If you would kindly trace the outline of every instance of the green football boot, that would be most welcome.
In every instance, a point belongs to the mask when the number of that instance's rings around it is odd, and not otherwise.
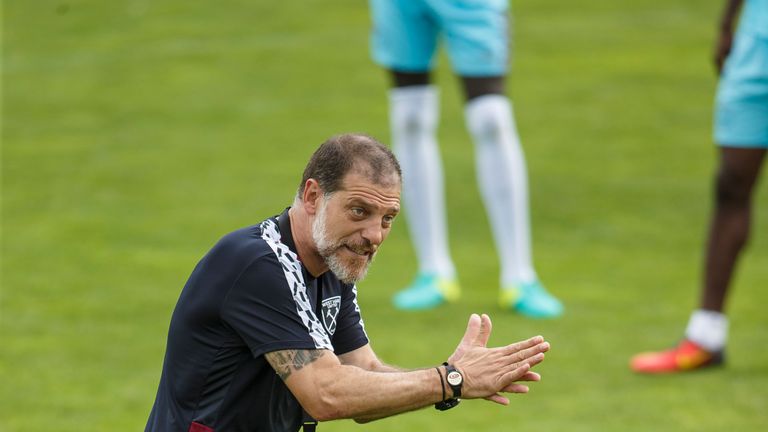
[[[396,308],[403,310],[425,310],[434,308],[444,303],[457,301],[460,296],[460,289],[458,284],[455,280],[442,278],[432,274],[419,274],[411,285],[396,294],[393,298],[393,302]]]
[[[563,314],[564,308],[561,302],[549,293],[546,290],[537,280],[533,282],[524,283],[514,286],[504,287],[500,293],[500,306],[505,309],[512,309],[522,315],[533,318],[556,318]]]

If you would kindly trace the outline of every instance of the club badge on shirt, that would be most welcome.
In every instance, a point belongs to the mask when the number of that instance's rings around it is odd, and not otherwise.
[[[330,335],[334,335],[337,324],[336,320],[340,309],[341,296],[335,296],[323,300],[322,305],[322,320],[326,330],[327,330]]]

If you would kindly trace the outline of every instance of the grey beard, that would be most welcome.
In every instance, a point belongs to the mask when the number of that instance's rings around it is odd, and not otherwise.
[[[360,271],[356,272],[347,266],[344,265],[335,252],[329,255],[323,257],[330,270],[340,281],[349,284],[353,284],[361,280],[366,276],[368,268],[368,264]]]
[[[340,280],[345,283],[352,284],[361,280],[366,276],[369,263],[360,271],[356,271],[350,266],[344,265],[343,261],[338,255],[338,249],[344,245],[340,242],[335,243],[328,239],[326,224],[326,213],[325,213],[328,197],[324,197],[323,202],[319,207],[316,217],[312,224],[312,237],[319,254],[324,260],[330,271]]]

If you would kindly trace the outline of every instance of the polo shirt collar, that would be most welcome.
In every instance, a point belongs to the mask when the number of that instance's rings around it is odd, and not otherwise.
[[[288,213],[291,207],[287,207],[277,218],[278,227],[280,234],[282,243],[289,247],[289,249],[298,255],[295,243],[292,235],[290,218]]]

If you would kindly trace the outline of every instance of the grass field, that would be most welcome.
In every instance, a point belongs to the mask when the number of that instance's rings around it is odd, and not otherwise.
[[[275,214],[290,203],[306,158],[323,139],[342,131],[365,131],[388,141],[386,77],[368,58],[368,4],[358,0],[282,2],[270,1],[132,0],[9,0],[3,2],[2,105],[2,288],[0,295],[0,432],[142,430],[156,392],[170,315],[183,283],[197,261],[222,234]],[[690,0],[514,0],[515,63],[510,90],[529,164],[536,267],[545,284],[566,302],[566,316],[556,321],[530,321],[496,307],[498,265],[475,181],[472,146],[464,127],[460,96],[443,56],[437,75],[443,98],[440,138],[446,167],[451,243],[465,293],[461,303],[419,315],[391,309],[388,298],[408,282],[416,268],[404,221],[400,220],[360,289],[361,305],[374,348],[385,361],[410,368],[441,363],[458,341],[470,312],[488,312],[494,320],[493,345],[543,333],[553,344],[548,360],[538,368],[544,379],[507,408],[472,400],[445,414],[429,409],[360,426],[346,420],[321,425],[319,431],[494,431],[499,430],[578,431],[768,431],[768,191],[764,182],[757,190],[753,240],[741,264],[730,301],[731,335],[727,368],[681,376],[641,377],[628,372],[627,359],[638,350],[666,347],[678,341],[696,297],[716,152],[710,140],[712,98],[716,81],[709,58],[721,2]]]

